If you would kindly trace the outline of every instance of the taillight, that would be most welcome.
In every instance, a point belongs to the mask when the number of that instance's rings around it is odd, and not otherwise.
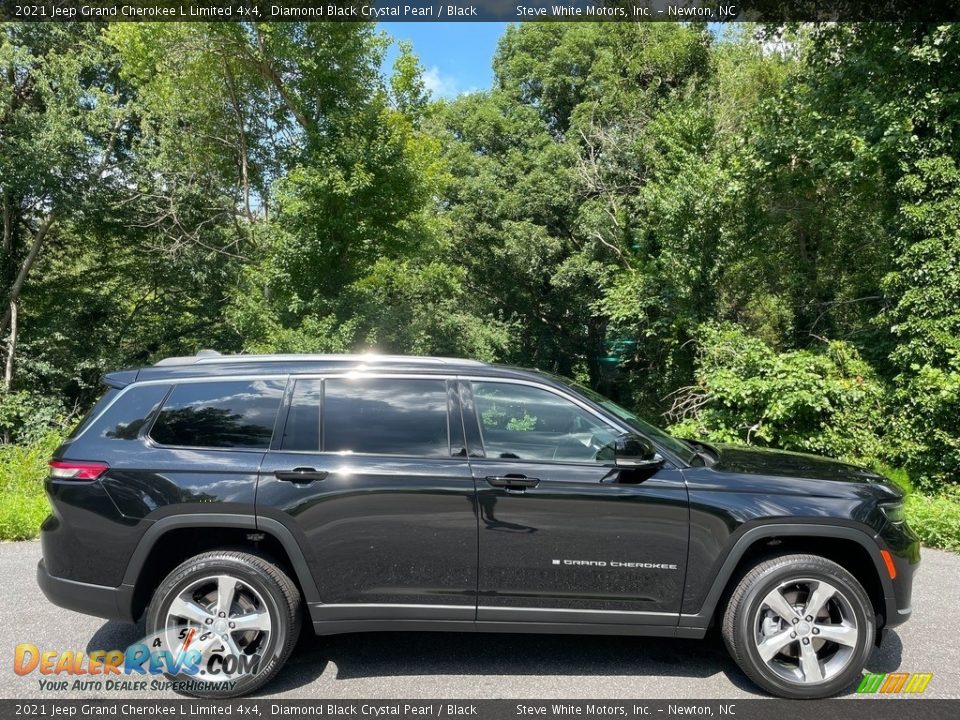
[[[59,479],[65,479],[83,481],[91,481],[95,480],[105,473],[109,468],[108,464],[101,462],[71,461],[58,460],[52,460],[49,462],[50,470],[50,476]]]

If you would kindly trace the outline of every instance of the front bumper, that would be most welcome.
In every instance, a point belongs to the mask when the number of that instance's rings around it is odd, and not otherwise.
[[[44,561],[40,560],[37,567],[37,582],[42,592],[49,601],[61,607],[78,612],[112,620],[131,623],[135,621],[132,615],[132,587],[124,585],[116,587],[97,585],[70,580],[51,575],[47,572]]]
[[[894,627],[907,621],[912,613],[912,589],[914,576],[920,565],[920,542],[918,536],[905,523],[895,526],[888,523],[877,537],[881,548],[889,552],[897,574],[886,586],[885,595],[886,612],[885,627]]]

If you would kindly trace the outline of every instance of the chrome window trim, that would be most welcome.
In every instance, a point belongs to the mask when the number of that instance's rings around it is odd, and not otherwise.
[[[622,432],[637,432],[615,417],[599,411],[579,398],[560,389],[536,380],[483,374],[464,374],[460,372],[443,372],[441,366],[435,366],[437,371],[411,372],[391,372],[378,369],[362,370],[339,370],[332,372],[282,373],[258,373],[223,376],[206,376],[137,380],[121,389],[113,399],[71,443],[81,438],[128,392],[137,387],[149,385],[170,385],[172,390],[177,384],[263,380],[282,380],[287,382],[298,379],[355,378],[377,378],[457,380],[468,382],[491,382],[526,385],[550,392],[573,403],[605,423]],[[308,451],[278,451],[269,447],[265,450],[258,449],[166,446],[153,444],[156,449],[174,449],[261,452],[282,452],[330,455],[334,457],[396,457],[438,460],[460,460],[453,457],[413,456],[327,453]],[[536,461],[546,464],[575,465],[591,467],[605,467],[594,463],[575,463],[559,461]],[[673,453],[666,451],[665,456],[674,467],[684,467],[684,463],[678,463]],[[500,462],[510,462],[510,459],[496,459]],[[492,458],[472,458],[480,461]],[[514,462],[534,462],[516,459]],[[654,443],[662,453],[663,448]]]

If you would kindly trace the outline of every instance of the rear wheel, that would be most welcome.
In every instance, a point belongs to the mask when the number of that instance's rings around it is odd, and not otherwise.
[[[744,576],[731,596],[724,616],[722,633],[730,654],[745,673],[762,688],[778,696],[792,698],[822,698],[838,693],[858,679],[871,652],[875,629],[874,611],[866,592],[854,576],[836,563],[816,555],[785,555],[760,562]]]
[[[154,647],[169,650],[175,658],[189,658],[190,670],[166,674],[169,679],[184,683],[178,688],[186,694],[201,697],[235,697],[252,692],[273,678],[287,659],[299,635],[301,614],[299,594],[295,585],[283,571],[265,559],[248,553],[229,551],[212,551],[190,558],[172,571],[158,588],[146,614],[146,630]]]

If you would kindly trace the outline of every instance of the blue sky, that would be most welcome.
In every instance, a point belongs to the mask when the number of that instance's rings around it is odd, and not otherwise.
[[[492,61],[498,41],[508,23],[462,22],[381,22],[378,26],[392,36],[395,41],[409,40],[425,69],[424,77],[425,85],[435,98],[452,98],[466,92],[489,89],[493,81]],[[717,39],[721,38],[726,28],[720,23],[711,23],[707,26]],[[396,56],[396,43],[391,47],[385,62],[385,69],[389,72]]]
[[[385,21],[378,26],[387,32],[396,40],[410,40],[425,69],[424,80],[427,87],[436,98],[442,97],[451,98],[462,93],[490,88],[493,77],[491,65],[498,39],[506,27],[506,23],[451,22],[447,23],[423,22],[390,23]],[[393,46],[387,60],[387,66],[391,67],[397,51]]]

